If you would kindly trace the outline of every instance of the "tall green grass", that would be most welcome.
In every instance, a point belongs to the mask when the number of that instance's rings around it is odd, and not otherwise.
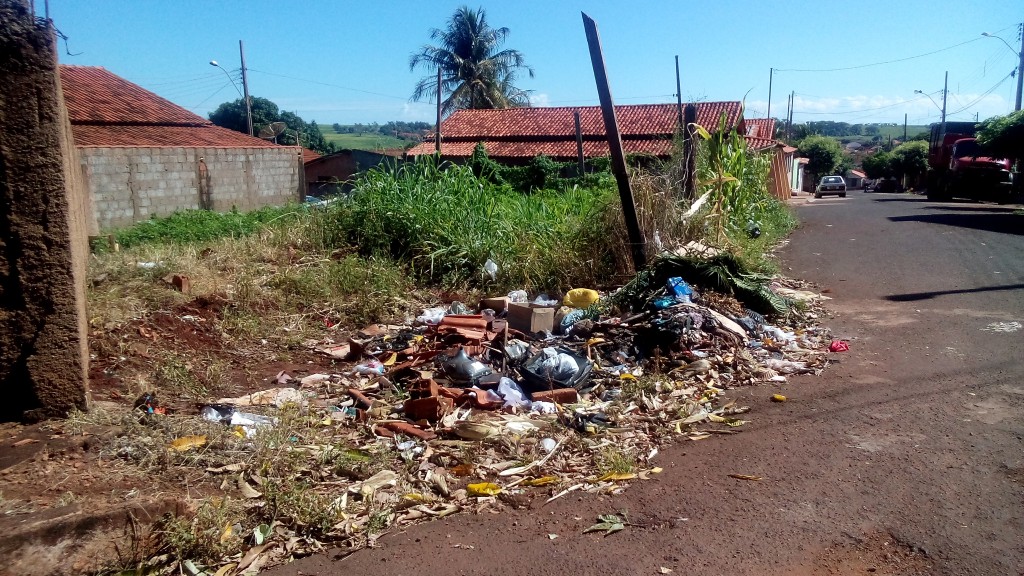
[[[541,190],[529,195],[498,186],[477,177],[469,166],[440,166],[429,156],[396,168],[371,169],[357,185],[351,199],[332,208],[336,219],[329,224],[348,231],[346,239],[365,255],[384,255],[405,263],[417,281],[452,286],[489,284],[482,268],[488,258],[499,264],[496,287],[555,288],[598,281],[607,260],[601,250],[600,217],[615,196],[610,188],[568,188],[561,190]]]

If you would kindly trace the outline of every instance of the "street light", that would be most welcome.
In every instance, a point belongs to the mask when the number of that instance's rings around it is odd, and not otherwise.
[[[236,90],[239,94],[242,98],[242,92],[228,72],[228,71],[221,66],[219,64],[216,60],[210,60],[209,64],[222,70],[228,78],[232,85]]]
[[[247,80],[243,43],[240,39],[239,44],[241,67],[241,76],[244,93],[240,91],[228,72],[215,60],[209,61],[210,65],[220,68],[228,77],[232,84],[243,98],[246,108],[246,115],[248,127],[248,134],[253,137],[253,129],[251,105]]]
[[[938,109],[941,111],[941,107],[938,104],[929,94],[925,93],[921,90],[914,90],[915,95],[916,94],[921,94],[927,97],[936,107]]]
[[[1018,56],[1019,61],[1017,71],[1017,87],[1015,105],[1015,111],[1021,110],[1022,98],[1022,89],[1024,89],[1024,30],[1022,30],[1021,41],[1021,48],[1019,52],[1010,45],[1006,40],[999,36],[994,35],[984,31],[981,36],[998,39],[1004,43],[1014,54]],[[1024,26],[1024,22],[1020,25]]]

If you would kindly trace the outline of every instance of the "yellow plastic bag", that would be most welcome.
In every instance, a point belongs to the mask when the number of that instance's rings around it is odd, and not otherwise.
[[[598,301],[600,296],[596,290],[581,288],[577,288],[568,291],[564,298],[563,303],[574,308],[584,309],[589,307]]]

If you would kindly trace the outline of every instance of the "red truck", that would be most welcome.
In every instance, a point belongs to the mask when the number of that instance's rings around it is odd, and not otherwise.
[[[947,200],[954,197],[978,200],[989,200],[1009,203],[1012,199],[1010,172],[1011,160],[987,156],[974,137],[977,125],[973,122],[945,122],[943,131],[943,124],[932,124],[929,144],[927,184],[927,197],[931,200]]]

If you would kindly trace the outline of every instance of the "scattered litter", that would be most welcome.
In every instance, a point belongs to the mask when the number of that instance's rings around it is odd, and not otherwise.
[[[623,530],[627,524],[625,520],[613,514],[598,516],[598,523],[591,526],[582,533],[599,532],[604,532],[604,537],[617,532]]]
[[[755,481],[760,481],[764,479],[760,476],[740,474],[728,474],[729,477],[742,480]]]
[[[177,438],[169,444],[168,449],[173,451],[182,452],[188,451],[194,448],[198,448],[206,445],[207,441],[206,435],[191,435]]]
[[[834,353],[841,352],[845,352],[849,350],[849,345],[846,341],[840,340],[833,340],[829,346],[829,351]]]
[[[787,397],[781,394],[773,394],[771,398],[772,402],[785,402],[787,401]]]

